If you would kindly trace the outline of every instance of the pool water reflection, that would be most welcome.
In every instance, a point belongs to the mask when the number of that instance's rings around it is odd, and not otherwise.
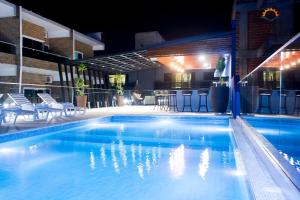
[[[63,130],[53,133],[4,143],[0,144],[0,199],[13,200],[29,199],[33,200],[44,199],[165,199],[251,199],[243,176],[238,175],[239,170],[237,166],[234,154],[235,148],[231,139],[231,134],[227,118],[217,117],[210,118],[157,117],[151,118],[147,117],[131,118],[120,116],[104,121],[99,120],[94,126],[87,125]],[[158,123],[161,121],[168,121],[168,123]],[[207,128],[214,126],[214,130]]]

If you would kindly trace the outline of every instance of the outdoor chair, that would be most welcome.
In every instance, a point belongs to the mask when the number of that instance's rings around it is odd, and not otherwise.
[[[132,97],[134,105],[141,105],[144,99],[142,96],[143,95],[139,93],[134,91],[133,93],[132,91]]]
[[[46,104],[49,108],[60,109],[64,112],[65,116],[72,116],[76,115],[77,111],[80,114],[85,114],[86,110],[86,108],[78,107],[73,105],[75,104],[67,102],[65,103],[58,103],[50,94],[46,93],[38,93],[37,95],[43,100],[42,104]]]
[[[61,115],[61,110],[47,107],[47,105],[37,104],[35,105],[30,102],[23,94],[20,94],[8,93],[9,98],[13,101],[13,106],[12,104],[9,108],[5,108],[1,111],[5,112],[4,119],[7,113],[14,113],[15,115],[14,121],[13,123],[15,124],[17,119],[20,115],[26,117],[24,116],[32,115],[34,121],[38,119],[39,119],[39,113],[42,112],[42,113],[46,112],[46,115],[45,120],[47,120],[50,112],[54,117],[53,113],[60,113],[60,117]]]

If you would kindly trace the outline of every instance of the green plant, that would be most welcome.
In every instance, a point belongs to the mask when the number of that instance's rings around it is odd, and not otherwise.
[[[75,79],[75,83],[77,95],[80,96],[84,96],[84,93],[85,89],[90,85],[86,85],[84,82],[84,79],[79,77]],[[82,73],[87,70],[87,68],[84,64],[80,64],[78,67],[78,71],[80,74],[84,74]]]
[[[216,66],[217,74],[219,78],[219,82],[221,86],[227,83],[225,81],[222,77],[222,74],[225,68],[225,58],[222,56],[221,55],[218,59]]]
[[[124,93],[123,83],[124,75],[120,74],[116,74],[115,77],[115,87],[117,92],[117,96],[118,95],[122,96]]]

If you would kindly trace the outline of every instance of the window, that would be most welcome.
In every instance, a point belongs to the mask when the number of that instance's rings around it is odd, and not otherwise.
[[[171,79],[171,87],[174,88],[190,88],[191,86],[191,77],[192,77],[190,72],[186,72],[188,73],[173,73]]]
[[[43,43],[39,41],[34,40],[27,38],[23,37],[23,46],[29,48],[39,50],[43,50]]]
[[[74,54],[74,59],[77,60],[83,59],[83,53],[78,51],[75,51]]]
[[[48,44],[44,44],[44,50],[45,52],[49,52],[49,45]]]
[[[275,88],[279,88],[280,80],[280,71],[276,70],[277,71],[273,70],[269,70],[267,71],[263,71],[263,87],[266,88],[271,88],[271,89]]]

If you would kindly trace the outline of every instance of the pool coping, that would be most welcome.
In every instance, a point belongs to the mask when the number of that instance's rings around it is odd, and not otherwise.
[[[255,198],[259,200],[288,199],[294,200],[295,199],[300,199],[300,192],[296,186],[277,164],[269,153],[267,152],[265,147],[261,140],[253,131],[239,116],[237,119],[230,119],[231,124],[233,129],[233,134],[237,144],[238,148],[241,152],[241,156],[245,165],[247,176],[254,194]]]
[[[83,119],[69,122],[65,122],[51,125],[47,126],[38,127],[34,128],[25,129],[25,130],[16,131],[0,134],[0,144],[5,142],[14,141],[12,140],[22,139],[35,136],[46,134],[52,131],[59,131],[58,128],[62,129],[61,128],[61,126],[72,125],[79,125],[87,121],[96,120],[104,118],[110,117],[113,115],[109,115],[105,116],[102,116],[94,118]],[[43,132],[40,131],[43,130]]]

